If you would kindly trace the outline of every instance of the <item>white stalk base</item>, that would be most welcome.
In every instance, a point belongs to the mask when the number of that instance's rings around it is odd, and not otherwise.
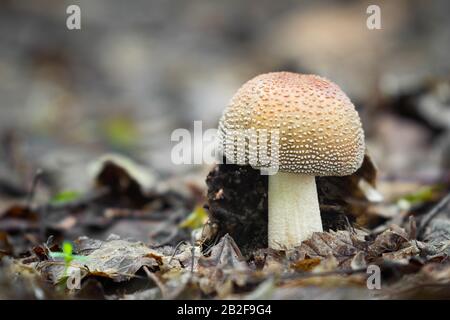
[[[268,243],[270,248],[278,250],[286,250],[300,245],[302,241],[307,239],[311,236],[313,232],[323,232],[315,180],[314,176],[299,174],[278,172],[277,174],[269,176],[268,215]]]

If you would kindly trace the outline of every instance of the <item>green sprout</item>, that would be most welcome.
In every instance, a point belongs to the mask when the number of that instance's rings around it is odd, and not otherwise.
[[[65,264],[64,275],[66,277],[68,276],[67,272],[69,267],[70,267],[71,262],[75,260],[81,261],[85,261],[89,258],[85,256],[73,255],[73,244],[68,241],[64,241],[62,247],[62,252],[50,252],[50,256],[53,258],[57,258],[64,259]]]
[[[50,203],[53,204],[62,204],[76,200],[79,198],[80,198],[81,194],[78,192],[68,190],[70,191],[64,191],[57,194],[51,198]]]

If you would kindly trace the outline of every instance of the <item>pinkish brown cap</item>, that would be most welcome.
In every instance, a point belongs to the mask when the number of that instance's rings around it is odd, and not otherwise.
[[[301,173],[319,176],[338,176],[349,175],[356,171],[362,164],[365,149],[364,134],[359,116],[353,104],[343,91],[334,83],[320,76],[299,74],[287,72],[274,72],[260,75],[245,83],[234,96],[224,112],[219,124],[219,142],[220,146],[229,143],[226,136],[250,129],[257,130],[264,129],[269,131],[278,129],[279,137],[279,147],[278,156],[279,170],[283,172]],[[232,159],[235,155],[232,150],[225,148],[225,156]],[[250,155],[247,151],[245,163],[249,162]],[[250,150],[259,146],[248,146]]]

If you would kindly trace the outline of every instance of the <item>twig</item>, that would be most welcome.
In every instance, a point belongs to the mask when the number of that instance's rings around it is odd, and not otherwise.
[[[47,211],[44,207],[44,210],[40,211],[39,210],[40,220],[39,233],[41,242],[42,241],[45,241],[46,237],[47,226],[46,219],[47,215]]]
[[[169,266],[172,261],[174,257],[178,251],[178,250],[181,245],[186,243],[186,241],[180,241],[176,246],[174,249],[174,251],[169,260],[168,265],[169,263]]]
[[[29,191],[28,194],[26,202],[26,206],[29,207],[31,206],[35,193],[38,183],[41,177],[42,177],[43,171],[42,169],[37,169],[33,177],[32,183]]]
[[[424,232],[425,228],[435,216],[441,212],[449,202],[450,200],[450,193],[449,193],[423,217],[421,221],[420,226],[417,231],[417,235],[419,236]]]
[[[97,200],[108,194],[110,188],[103,188],[98,190],[92,191],[89,195],[85,195],[76,200],[65,202],[61,204],[55,204],[49,203],[42,205],[38,206],[35,211],[40,212],[44,211],[47,212],[53,212],[69,210],[69,211],[88,205]]]
[[[332,271],[313,273],[312,272],[299,274],[289,274],[285,276],[282,277],[283,280],[289,280],[302,279],[314,277],[324,277],[332,275],[348,275],[365,272],[367,271],[367,268],[363,267],[364,268],[350,269],[344,269]]]
[[[229,238],[225,238],[228,234],[227,233],[224,237],[225,239],[222,241],[222,245],[220,247],[219,252],[217,256],[216,261],[214,261],[214,264],[217,266],[220,262],[220,260],[222,256],[226,243],[225,243],[228,239]]]
[[[32,183],[26,199],[26,208],[31,208],[32,204],[38,184],[43,174],[43,170],[41,169],[37,169],[33,177]],[[45,221],[47,215],[47,211],[46,210],[42,210],[38,212],[40,220],[39,229],[39,236],[40,240],[45,241],[46,224]]]
[[[166,288],[162,282],[160,280],[154,273],[150,272],[147,266],[143,266],[143,268],[148,278],[150,279],[157,285],[161,292],[163,298],[165,298],[167,296],[167,292]]]
[[[194,272],[195,254],[195,247],[193,239],[192,238],[190,243],[191,247],[191,277],[193,273]],[[169,266],[181,245],[186,243],[186,241],[180,241],[176,246],[173,253],[170,258],[168,264],[169,264]]]
[[[204,255],[208,255],[211,251],[214,246],[218,243],[219,239],[220,239],[218,235],[217,234],[214,238],[214,239],[211,243],[211,244],[206,247],[203,253]]]
[[[409,238],[410,240],[414,240],[417,239],[417,227],[415,218],[412,214],[411,216],[410,214],[408,223],[409,229]]]
[[[193,235],[191,233],[191,265],[190,276],[191,278],[194,273],[194,269],[195,257],[195,240]]]
[[[144,220],[157,221],[166,220],[169,214],[156,211],[149,211],[119,208],[110,208],[105,212],[104,216],[111,219],[123,219],[125,218],[131,220],[140,220],[140,221]]]
[[[195,248],[193,244],[191,247],[191,267],[190,272],[191,276],[193,275],[194,271],[195,255]]]
[[[348,230],[350,234],[356,234],[355,230],[354,229],[347,216],[345,215],[344,214],[344,218],[346,222]]]

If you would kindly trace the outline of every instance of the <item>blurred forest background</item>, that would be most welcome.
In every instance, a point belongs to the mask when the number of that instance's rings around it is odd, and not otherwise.
[[[130,155],[164,175],[173,175],[191,170],[191,166],[174,166],[170,160],[170,134],[176,128],[192,128],[194,120],[203,120],[204,128],[214,128],[223,109],[236,90],[247,80],[260,73],[284,70],[322,75],[339,84],[354,102],[362,116],[370,150],[383,175],[423,176],[432,179],[440,175],[443,168],[450,166],[450,127],[449,88],[450,5],[449,1],[375,1],[382,9],[382,30],[368,30],[366,26],[366,7],[374,1],[188,1],[90,1],[12,0],[0,2],[0,133],[4,153],[0,160],[1,173],[11,179],[28,179],[38,166],[55,173],[54,177],[62,188],[83,189],[87,179],[80,171],[88,161],[107,151],[115,150]],[[82,29],[71,31],[66,28],[66,7],[72,3],[81,7]],[[9,165],[23,166],[17,170],[22,177],[13,177]]]
[[[216,128],[221,114],[231,97],[244,82],[261,73],[283,71],[319,74],[337,83],[352,99],[362,118],[369,154],[378,167],[378,189],[385,198],[379,206],[365,203],[363,214],[378,217],[371,227],[392,223],[405,226],[409,215],[422,214],[447,191],[450,184],[450,2],[445,0],[349,1],[252,0],[248,1],[102,0],[1,0],[0,5],[0,255],[17,257],[30,250],[41,275],[50,273],[38,266],[52,262],[50,251],[58,250],[53,241],[72,240],[84,234],[104,240],[112,233],[150,243],[169,244],[173,246],[158,252],[167,265],[176,243],[190,240],[191,229],[201,228],[205,220],[206,166],[174,165],[171,160],[171,133],[178,128],[193,129],[194,120],[203,120],[203,129]],[[133,182],[131,171],[108,167],[96,176],[89,175],[88,167],[105,153],[119,153],[142,164],[141,178]],[[81,7],[81,30],[68,30],[66,9],[72,3]],[[366,9],[372,3],[381,7],[381,30],[368,30]],[[0,296],[12,292],[8,278],[0,273]],[[186,247],[183,268],[190,269],[190,249]],[[409,236],[401,239],[415,240],[414,221],[410,220]],[[110,189],[106,194],[92,187],[94,181]],[[77,250],[90,249],[92,242],[85,240]],[[201,215],[199,221],[190,221],[191,212]],[[114,240],[110,243],[126,248],[131,246]],[[24,297],[20,283],[13,288],[21,287],[15,297]],[[35,178],[38,169],[43,170],[38,184]],[[141,192],[149,183],[151,193]],[[40,290],[30,296],[40,298]],[[233,240],[223,237],[220,243]],[[124,178],[129,185],[120,185]]]

